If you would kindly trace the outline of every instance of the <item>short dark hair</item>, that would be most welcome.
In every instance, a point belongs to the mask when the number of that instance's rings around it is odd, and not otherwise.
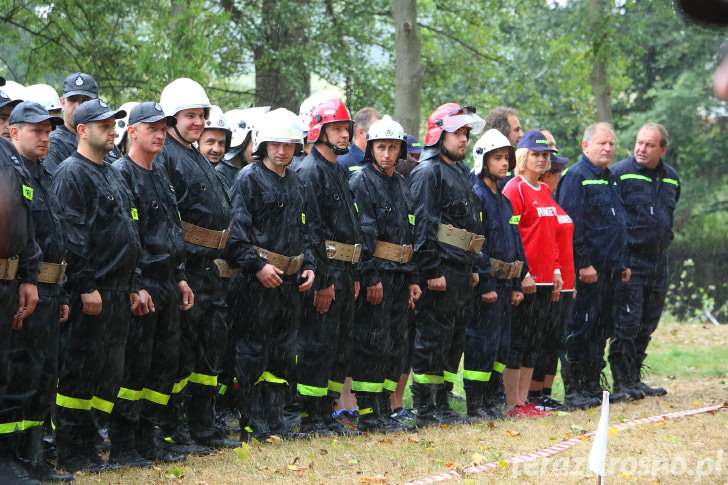
[[[643,129],[651,129],[657,131],[660,135],[660,146],[662,147],[667,146],[669,141],[669,137],[668,133],[666,129],[662,124],[656,123],[647,123],[641,127],[639,131]]]
[[[509,114],[511,116],[517,117],[516,111],[512,108],[503,106],[500,106],[495,108],[490,112],[487,115],[485,119],[487,129],[494,128],[501,132],[507,138],[511,130],[510,123],[508,119]]]
[[[354,131],[356,134],[356,130],[360,128],[367,133],[369,128],[372,123],[372,119],[374,118],[378,120],[382,118],[382,116],[375,108],[371,107],[366,107],[361,109],[355,114],[354,119]]]

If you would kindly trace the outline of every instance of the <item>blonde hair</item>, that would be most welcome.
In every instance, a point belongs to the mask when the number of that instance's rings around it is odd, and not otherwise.
[[[514,170],[514,175],[517,176],[522,175],[525,171],[526,162],[528,154],[531,150],[528,148],[520,148],[516,150],[516,162]],[[551,167],[550,156],[547,159],[547,163],[545,167],[544,173],[549,171]]]

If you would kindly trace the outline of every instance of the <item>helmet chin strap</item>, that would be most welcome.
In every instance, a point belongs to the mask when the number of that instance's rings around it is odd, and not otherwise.
[[[175,125],[173,128],[178,138],[184,142],[190,145],[194,144],[192,143],[194,142],[189,141],[183,137],[178,129],[179,128]]]
[[[322,139],[322,143],[329,148],[330,148],[335,155],[339,156],[347,154],[349,151],[348,144],[346,148],[340,148],[330,142],[328,138],[328,136],[325,132],[321,134],[323,134],[326,138],[324,142]]]

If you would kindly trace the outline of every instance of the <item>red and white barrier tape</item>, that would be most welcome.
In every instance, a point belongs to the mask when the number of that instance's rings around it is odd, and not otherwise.
[[[502,463],[513,464],[527,463],[545,457],[551,456],[566,450],[578,444],[590,440],[596,432],[590,432],[569,439],[542,450],[495,462],[467,467],[461,472],[473,474],[485,472],[502,467]],[[728,408],[728,402],[719,405],[683,411],[633,420],[628,422],[618,423],[609,426],[610,429],[621,430],[643,424],[648,424],[677,419],[698,414],[715,412],[723,408]],[[460,478],[462,474],[456,471],[449,471],[442,474],[409,481],[405,485],[423,485]]]

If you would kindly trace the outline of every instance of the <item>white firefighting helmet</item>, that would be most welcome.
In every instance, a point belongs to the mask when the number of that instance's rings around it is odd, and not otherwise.
[[[126,113],[125,117],[116,120],[115,129],[116,133],[115,140],[115,145],[119,146],[123,141],[127,133],[127,128],[131,111],[134,107],[140,104],[140,103],[132,101],[122,104],[119,109],[125,111]]]
[[[226,153],[224,159],[231,160],[247,147],[247,144],[251,142],[252,132],[255,127],[258,120],[266,113],[270,111],[270,106],[263,107],[253,107],[245,109],[234,109],[226,112],[225,116],[232,133],[231,142],[231,148]]]
[[[475,144],[473,148],[473,156],[474,160],[473,171],[479,177],[490,174],[489,173],[486,161],[488,153],[501,148],[509,148],[509,170],[513,170],[515,166],[515,151],[509,140],[497,129],[490,129],[485,132]]]
[[[160,100],[160,104],[166,116],[174,116],[179,112],[183,110],[195,108],[203,108],[206,119],[209,115],[211,105],[204,89],[198,82],[188,78],[180,78],[173,81],[165,87],[161,94]]]
[[[45,84],[34,84],[25,88],[25,93],[29,101],[33,101],[39,103],[48,111],[57,111],[62,109],[58,93],[52,86]]]
[[[376,140],[396,140],[401,142],[400,147],[400,152],[397,159],[406,159],[407,153],[407,135],[401,125],[397,122],[391,119],[390,115],[385,115],[383,118],[372,123],[366,137],[367,140],[365,158],[374,160],[371,150],[372,143]]]
[[[298,117],[292,112],[284,108],[278,108],[262,116],[253,133],[253,153],[258,159],[262,159],[266,155],[264,142],[271,142],[294,143],[298,145],[296,152],[300,152],[303,146],[303,128],[300,123]]]

